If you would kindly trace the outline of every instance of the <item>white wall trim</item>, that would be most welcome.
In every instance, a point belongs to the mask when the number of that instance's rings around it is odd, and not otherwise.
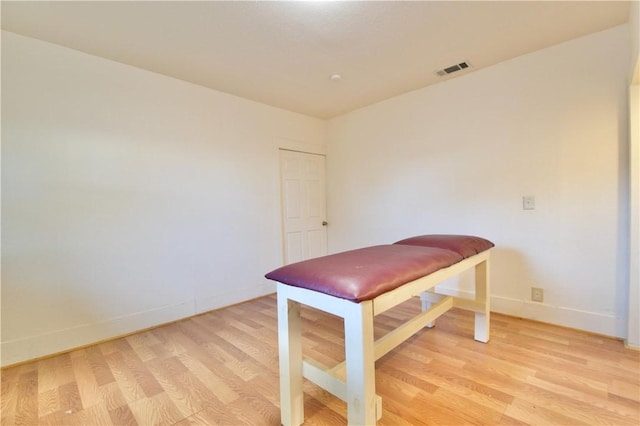
[[[198,298],[195,303],[195,309],[194,314],[199,314],[218,309],[233,305],[263,296],[273,292],[273,290],[265,278],[265,282],[260,285],[235,286],[227,291],[221,291],[214,296],[202,298]]]
[[[305,142],[288,138],[280,137],[276,139],[276,145],[278,150],[287,150],[300,152],[312,154],[325,155],[326,157],[326,146],[318,144],[316,145],[310,144],[309,142]]]
[[[133,314],[125,315],[107,320],[89,324],[84,324],[52,332],[1,342],[2,367],[70,350],[132,333],[188,317],[194,315],[194,300],[189,300],[172,305]]]
[[[607,315],[596,312],[584,311],[561,306],[555,306],[542,303],[526,301],[497,296],[491,298],[493,312],[505,314],[586,331],[616,338],[621,338],[616,331],[624,328],[625,319],[611,315]]]
[[[110,319],[106,321],[80,325],[61,330],[12,340],[0,343],[0,352],[2,356],[1,366],[4,367],[23,362],[73,350],[100,342],[115,339],[145,330],[246,301],[267,295],[275,292],[275,285],[266,279],[260,285],[237,287],[229,291],[218,294],[214,297],[208,297],[196,300],[188,300],[173,305]]]
[[[525,300],[493,295],[491,299],[491,312],[572,328],[615,338],[622,338],[616,330],[624,329],[625,318],[593,312]],[[474,299],[474,293],[470,291],[438,286],[436,292],[465,298]]]
[[[629,294],[628,317],[626,342],[629,347],[640,348],[640,251],[640,124],[638,118],[640,111],[640,84],[634,84],[630,86],[629,95],[630,133],[629,145],[630,169],[629,175],[630,219],[629,227],[630,231],[629,252]],[[638,60],[638,69],[640,69],[640,60]]]

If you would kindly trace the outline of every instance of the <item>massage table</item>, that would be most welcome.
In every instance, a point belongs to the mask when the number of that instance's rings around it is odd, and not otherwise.
[[[267,278],[277,282],[281,423],[286,426],[297,426],[304,422],[303,391],[303,377],[309,380],[347,403],[347,419],[349,425],[373,425],[382,415],[381,398],[375,394],[375,362],[425,326],[432,327],[435,319],[454,306],[475,312],[474,339],[486,343],[489,339],[489,270],[490,250],[495,244],[483,238],[460,235],[423,235],[402,240],[392,244],[362,248],[286,265],[267,274]],[[302,357],[300,303],[344,319],[345,361],[330,367]],[[415,296],[421,296],[422,312],[374,342],[373,317]],[[471,269],[475,271],[475,299],[438,294],[434,289],[437,284]]]

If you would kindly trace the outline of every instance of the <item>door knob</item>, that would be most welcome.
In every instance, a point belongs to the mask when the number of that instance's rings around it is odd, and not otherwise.
[[[328,224],[328,222],[327,221],[323,221],[322,224],[322,226],[327,226]]]

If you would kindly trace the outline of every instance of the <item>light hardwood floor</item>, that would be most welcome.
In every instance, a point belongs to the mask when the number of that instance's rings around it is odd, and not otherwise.
[[[98,345],[2,371],[1,425],[135,425],[246,424],[255,425],[280,425],[276,309],[275,296],[269,296]],[[577,424],[640,425],[640,353],[623,347],[620,341],[535,322],[494,314],[491,323],[491,341],[486,345],[473,340],[472,314],[454,309],[439,319],[435,329],[424,329],[376,363],[376,390],[383,400],[383,415],[378,425],[428,425],[496,424],[566,425]],[[303,308],[304,352],[327,365],[343,359],[342,321],[334,316]],[[309,382],[305,384],[305,425],[346,424],[346,405]],[[416,298],[376,318],[377,338],[420,309]]]

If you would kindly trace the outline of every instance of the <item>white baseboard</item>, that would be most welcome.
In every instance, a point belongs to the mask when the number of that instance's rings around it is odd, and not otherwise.
[[[534,320],[563,326],[618,338],[623,338],[625,333],[625,320],[611,315],[595,312],[580,310],[568,307],[550,305],[542,303],[526,301],[496,296],[491,298],[491,307],[492,311]]]
[[[179,302],[173,305],[136,313],[89,324],[85,324],[65,329],[7,341],[0,343],[0,366],[7,366],[71,350],[89,345],[192,316],[201,313],[231,305],[274,292],[273,285],[266,282],[259,285],[233,288],[229,291],[212,296]]]
[[[193,315],[194,305],[193,301],[185,301],[173,305],[127,315],[94,323],[81,325],[69,328],[27,337],[1,342],[1,366],[6,366],[62,352],[87,345],[152,327],[161,324],[170,322]]]
[[[202,313],[243,302],[249,300],[271,293],[276,290],[271,290],[267,283],[262,283],[261,285],[257,286],[236,287],[225,292],[218,292],[215,296],[207,297],[201,297],[196,300],[195,313],[196,314]]]
[[[491,299],[491,311],[504,314],[577,329],[618,338],[624,338],[625,330],[625,319],[605,314],[580,310],[568,307],[551,305],[543,303],[534,302],[493,295]],[[455,295],[462,297],[474,298],[473,292],[443,287],[438,287],[437,292]]]
[[[82,325],[52,332],[4,342],[0,343],[1,366],[7,366],[88,345],[191,316],[275,292],[275,284],[265,280],[261,285],[235,288],[215,296],[180,302],[174,305],[128,315],[96,323]],[[491,296],[491,310],[495,312],[559,325],[619,338],[624,337],[625,323],[624,319],[604,314],[498,296]],[[473,298],[473,292],[448,289],[439,287],[438,292],[456,293],[463,297]]]

